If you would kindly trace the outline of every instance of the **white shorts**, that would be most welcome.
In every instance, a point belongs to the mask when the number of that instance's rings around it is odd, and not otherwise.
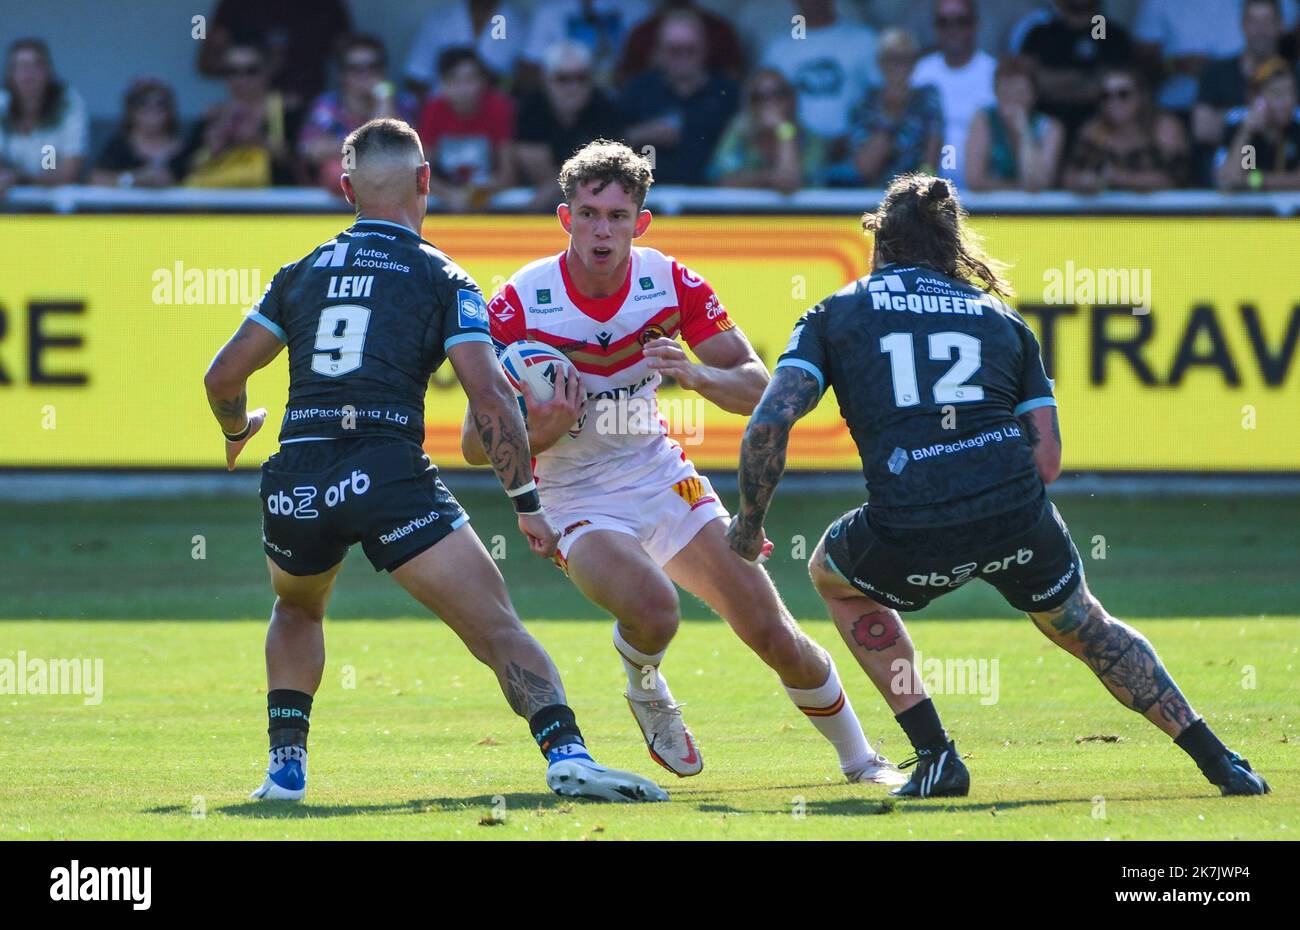
[[[543,503],[552,523],[562,532],[555,561],[567,572],[567,560],[572,545],[585,534],[601,530],[614,531],[637,538],[645,551],[658,565],[663,566],[682,550],[712,520],[730,517],[707,478],[697,475],[692,465],[680,461],[661,481],[614,493],[594,494],[591,498],[548,503],[543,492]]]

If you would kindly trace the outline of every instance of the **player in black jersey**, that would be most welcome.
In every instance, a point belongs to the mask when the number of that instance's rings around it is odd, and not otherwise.
[[[741,509],[728,531],[732,547],[744,557],[754,559],[764,539],[762,523],[783,471],[789,430],[832,386],[863,463],[870,501],[831,524],[814,553],[809,570],[846,643],[887,702],[917,753],[911,781],[892,793],[906,797],[966,795],[970,778],[914,666],[914,649],[898,613],[917,610],[975,577],[991,583],[1054,642],[1087,664],[1116,698],[1170,735],[1224,794],[1265,794],[1269,786],[1194,713],[1145,637],[1108,613],[1089,591],[1078,552],[1044,488],[1059,476],[1061,448],[1055,398],[1032,331],[1002,299],[1009,293],[996,264],[982,254],[946,181],[909,174],[892,183],[877,211],[864,217],[864,227],[875,235],[872,273],[823,300],[801,318],[746,431],[740,461]],[[897,668],[908,670],[912,681],[897,689]]]
[[[267,777],[252,797],[299,801],[305,794],[308,731],[312,704],[324,668],[323,616],[343,557],[358,541],[376,570],[386,570],[421,603],[438,615],[495,674],[512,710],[525,718],[548,764],[547,784],[559,794],[613,800],[667,800],[666,792],[642,776],[599,767],[587,752],[554,663],[524,628],[512,606],[501,575],[423,451],[425,394],[431,374],[448,358],[465,390],[488,457],[519,512],[519,526],[534,553],[550,558],[559,537],[543,511],[531,474],[531,454],[520,410],[495,358],[483,296],[473,279],[421,236],[430,174],[416,132],[398,120],[375,120],[357,129],[344,143],[343,191],[357,210],[357,222],[333,239],[280,270],[238,331],[216,356],[204,379],[210,405],[226,437],[227,466],[232,469],[245,444],[263,425],[265,409],[247,413],[246,380],[288,348],[291,387],[277,451],[262,467],[263,539],[276,598],[266,639],[270,757]]]

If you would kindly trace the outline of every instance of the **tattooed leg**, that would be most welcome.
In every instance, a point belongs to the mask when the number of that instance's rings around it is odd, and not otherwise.
[[[1041,631],[1058,645],[1087,664],[1117,700],[1141,714],[1168,735],[1175,737],[1198,718],[1166,670],[1151,644],[1141,633],[1109,614],[1082,583],[1066,602],[1054,610],[1029,614]]]
[[[814,585],[826,603],[837,628],[850,651],[896,715],[919,703],[927,697],[921,677],[915,667],[914,647],[898,613],[861,594],[837,573],[826,556],[823,540],[814,552],[809,569]]]
[[[418,600],[451,627],[475,657],[492,669],[512,710],[527,720],[544,707],[565,703],[565,695],[558,671],[543,648],[524,628],[512,606],[500,573],[468,523],[393,572],[392,576]]]

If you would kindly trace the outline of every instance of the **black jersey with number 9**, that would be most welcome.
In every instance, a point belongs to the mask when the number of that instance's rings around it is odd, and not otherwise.
[[[280,435],[281,443],[340,437],[399,436],[424,443],[424,400],[431,374],[442,364],[450,347],[469,340],[491,344],[485,301],[478,286],[467,273],[411,229],[388,221],[361,220],[299,261],[281,267],[249,315],[287,344],[290,370],[289,398]]]

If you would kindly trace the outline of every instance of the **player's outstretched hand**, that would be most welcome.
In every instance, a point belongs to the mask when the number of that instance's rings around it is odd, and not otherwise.
[[[697,390],[701,382],[700,367],[691,361],[677,341],[671,338],[662,337],[649,341],[644,348],[644,354],[647,359],[648,367],[664,376],[671,377],[682,387],[689,390]]]
[[[238,457],[246,445],[257,433],[263,426],[267,413],[266,408],[259,408],[248,413],[249,430],[244,438],[236,442],[225,441],[227,467],[228,471],[233,471]]]
[[[521,514],[518,518],[518,526],[528,541],[531,551],[535,554],[545,558],[552,558],[556,551],[560,535],[544,512],[530,514]]]

